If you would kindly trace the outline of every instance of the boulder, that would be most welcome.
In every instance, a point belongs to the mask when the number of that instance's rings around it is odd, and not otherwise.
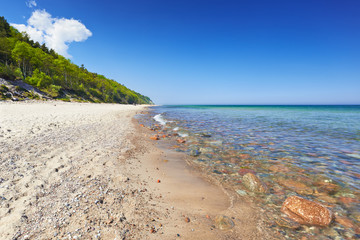
[[[267,186],[254,174],[250,172],[243,176],[243,183],[250,191],[255,192],[265,193],[269,190],[267,190]]]
[[[312,201],[296,196],[289,196],[285,201],[282,206],[281,211],[288,215],[291,219],[302,224],[310,225],[325,226],[329,226],[332,221],[334,217],[333,213],[327,208],[321,204],[316,202]]]

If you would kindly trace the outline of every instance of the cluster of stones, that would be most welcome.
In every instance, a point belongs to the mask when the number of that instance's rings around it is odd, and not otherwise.
[[[269,203],[268,199],[271,199],[269,205],[279,204],[281,207],[281,215],[277,209],[269,209],[274,216],[274,221],[283,231],[302,230],[302,232],[315,231],[315,234],[323,233],[332,237],[338,237],[345,236],[349,238],[360,237],[360,215],[356,215],[358,210],[354,214],[350,215],[359,202],[356,198],[356,195],[342,191],[340,185],[331,181],[317,177],[315,181],[302,174],[304,170],[293,165],[286,165],[288,159],[284,159],[283,163],[269,159],[266,168],[260,163],[254,162],[251,155],[247,153],[231,152],[223,152],[222,141],[211,140],[211,133],[191,135],[185,139],[179,137],[177,133],[172,130],[174,126],[163,127],[158,125],[154,127],[150,127],[150,129],[157,132],[156,138],[150,137],[154,140],[159,140],[161,137],[175,139],[181,145],[173,147],[179,151],[184,151],[194,158],[194,162],[204,167],[213,168],[213,172],[214,176],[223,178],[226,182],[237,182],[234,187],[240,196],[257,196],[256,201],[264,206]],[[253,169],[255,169],[272,174],[270,178],[275,184],[271,185],[262,181]],[[295,171],[300,176],[296,179],[290,174]],[[315,235],[307,234],[310,238]],[[312,187],[308,186],[311,180]],[[317,230],[312,227],[317,227],[321,230]],[[214,159],[220,156],[219,160]]]

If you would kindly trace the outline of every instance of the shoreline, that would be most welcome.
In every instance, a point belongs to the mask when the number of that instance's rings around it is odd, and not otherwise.
[[[49,102],[13,103],[0,102],[0,111],[2,116],[0,128],[1,134],[0,143],[3,150],[0,161],[1,170],[0,193],[0,239],[35,239],[40,238],[63,239],[155,239],[175,239],[180,237],[184,239],[252,239],[260,237],[269,239],[270,235],[262,225],[258,210],[254,209],[247,203],[243,202],[244,208],[233,208],[228,195],[216,184],[210,183],[197,171],[186,163],[186,155],[169,150],[149,140],[150,131],[140,127],[134,116],[141,112],[146,112],[147,106],[135,106],[112,104],[69,103],[53,101]],[[215,228],[214,218],[219,214],[233,217],[235,227],[226,232]],[[242,201],[235,199],[235,205]]]

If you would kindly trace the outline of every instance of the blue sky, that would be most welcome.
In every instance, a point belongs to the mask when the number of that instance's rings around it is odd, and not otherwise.
[[[87,1],[83,0],[61,1],[35,0],[36,6],[28,7],[25,0],[0,0],[1,4],[0,12],[10,23],[25,24],[35,10],[44,10],[55,19],[65,18],[79,20],[91,33],[85,41],[70,43],[67,52],[75,64],[85,64],[88,70],[102,74],[119,82],[136,91],[148,96],[157,104],[360,104],[360,1],[356,0],[335,1],[331,0],[281,0],[250,0],[246,1],[206,0],[201,1],[195,0],[119,0]]]

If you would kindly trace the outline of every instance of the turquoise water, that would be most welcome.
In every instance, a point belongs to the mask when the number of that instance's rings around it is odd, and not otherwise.
[[[349,219],[355,224],[359,224],[360,214],[360,106],[210,106],[166,106],[154,107],[152,114],[161,126],[164,133],[176,132],[186,140],[186,144],[181,144],[178,149],[192,155],[196,151],[193,161],[211,171],[216,176],[225,180],[234,186],[234,189],[242,189],[241,180],[242,174],[251,171],[256,173],[270,188],[270,195],[266,197],[266,202],[280,205],[288,195],[295,194],[330,205],[336,213]],[[333,227],[341,239],[344,226],[334,223]],[[289,180],[306,186],[306,189],[288,184]],[[358,238],[353,229],[348,231]],[[274,213],[279,210],[273,209]]]

